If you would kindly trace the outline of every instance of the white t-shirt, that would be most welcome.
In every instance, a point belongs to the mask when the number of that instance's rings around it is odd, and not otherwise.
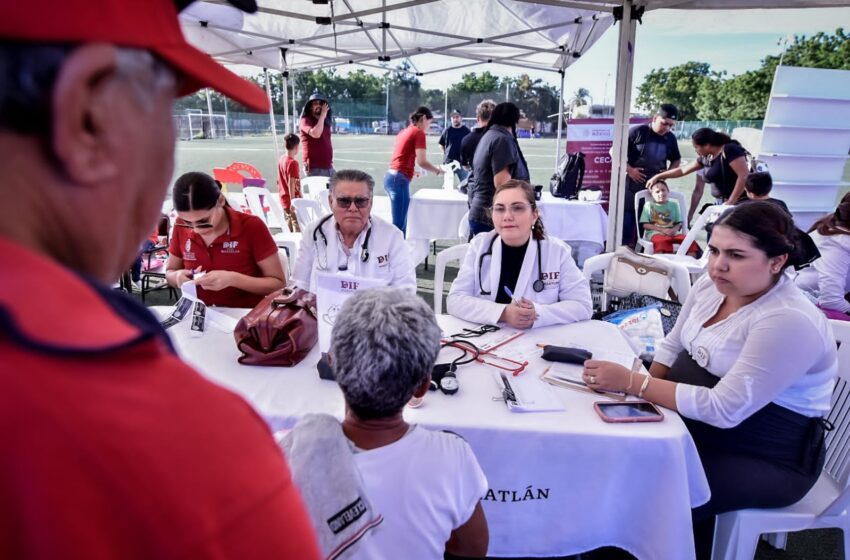
[[[845,296],[850,290],[850,234],[841,234],[826,236],[814,232],[810,235],[821,253],[821,258],[814,261],[812,265],[800,271],[796,279],[796,285],[817,297],[818,304],[825,308],[843,312],[850,313],[850,302],[846,301]]]
[[[725,298],[717,289],[708,275],[704,275],[694,286],[689,294],[674,328],[660,345],[654,360],[668,366],[672,365],[681,350],[687,350],[698,364],[721,379],[713,389],[678,383],[676,390],[676,406],[681,415],[723,428],[733,427],[771,402],[810,417],[822,417],[829,411],[834,382],[838,371],[836,347],[832,331],[825,317],[794,284],[787,276],[783,275],[774,287],[755,301],[743,307],[725,319],[708,327],[702,327],[717,311]]]
[[[371,450],[360,450],[353,456],[362,475],[369,498],[384,520],[358,547],[356,557],[372,560],[434,560],[443,558],[446,543],[452,531],[466,523],[488,488],[487,481],[469,445],[460,437],[451,433],[432,431],[416,426],[401,439],[389,445]]]

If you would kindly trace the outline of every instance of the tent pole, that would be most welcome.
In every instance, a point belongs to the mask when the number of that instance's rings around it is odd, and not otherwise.
[[[211,99],[210,90],[209,88],[205,88],[206,99],[207,103],[208,115],[209,123],[210,137],[214,139],[216,137],[214,125],[213,120],[213,116]]]
[[[296,107],[296,99],[295,80],[293,75],[293,79],[291,81],[291,97],[292,109],[293,131],[295,134],[299,134],[299,116]]]
[[[268,71],[265,67],[263,70],[264,73],[266,90],[270,105],[269,113],[272,133],[273,137],[273,143],[275,155],[275,159],[276,163],[280,159],[279,151],[275,120],[273,103],[271,93]]]
[[[282,82],[283,103],[284,111],[285,133],[286,135],[290,134],[291,127],[290,118],[289,105],[288,82],[288,71],[281,72]]]
[[[445,98],[444,101],[444,129],[448,127],[448,88],[445,88],[444,93]]]
[[[558,101],[559,105],[558,112],[558,122],[555,161],[555,172],[557,172],[559,166],[559,162],[562,155],[561,150],[561,146],[562,130],[564,118],[564,94],[565,72],[562,68],[560,72],[561,77],[560,82],[559,96]]]
[[[612,251],[621,244],[623,229],[623,218],[626,183],[626,163],[633,70],[633,57],[636,28],[636,20],[632,18],[633,0],[623,0],[623,15],[620,22],[616,87],[614,106],[614,116],[611,177],[609,196],[609,222],[606,249]]]

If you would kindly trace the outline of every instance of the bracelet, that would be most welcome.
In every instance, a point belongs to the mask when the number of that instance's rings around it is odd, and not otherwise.
[[[632,367],[629,373],[629,382],[625,389],[624,388],[624,393],[628,393],[632,386],[634,374],[638,373],[642,365],[642,363],[639,358],[635,357]]]
[[[651,377],[651,375],[646,375],[637,396],[642,399],[644,396],[644,394],[647,389],[648,388]]]

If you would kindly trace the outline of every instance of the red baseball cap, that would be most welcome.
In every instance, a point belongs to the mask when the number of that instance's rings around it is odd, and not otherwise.
[[[32,2],[18,1],[6,3],[0,18],[0,38],[35,43],[107,43],[150,51],[167,63],[183,78],[179,95],[186,95],[205,87],[210,87],[256,111],[269,111],[269,101],[265,92],[254,84],[227,70],[210,56],[187,43],[180,27],[174,0],[38,0]]]

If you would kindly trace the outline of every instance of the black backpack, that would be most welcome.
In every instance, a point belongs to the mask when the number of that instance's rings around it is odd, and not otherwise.
[[[585,155],[581,152],[569,153],[562,161],[558,169],[558,172],[553,175],[550,181],[550,191],[553,196],[562,198],[573,199],[577,198],[577,194],[582,185],[585,171]]]

